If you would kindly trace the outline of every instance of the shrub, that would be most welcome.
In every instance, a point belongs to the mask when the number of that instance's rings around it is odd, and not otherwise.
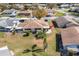
[[[23,37],[28,36],[29,36],[31,31],[29,30],[27,30],[23,32],[23,34],[24,32]]]
[[[42,31],[38,31],[35,36],[36,38],[40,39],[41,38],[45,38],[46,37],[46,33]]]

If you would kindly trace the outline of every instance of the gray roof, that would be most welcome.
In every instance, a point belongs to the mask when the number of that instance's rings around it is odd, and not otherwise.
[[[0,22],[0,26],[5,27],[7,27],[7,24],[5,20],[1,20]]]
[[[12,18],[7,20],[6,21],[7,25],[9,26],[13,26],[14,25],[13,21],[18,21],[20,19]]]
[[[9,50],[7,46],[0,48],[0,56],[11,56],[10,50]]]
[[[66,24],[71,23],[64,17],[60,17],[55,20],[55,21],[58,27],[62,28],[66,26]]]
[[[4,10],[3,13],[11,13],[15,11],[15,9],[10,9],[12,10]]]
[[[13,21],[18,21],[20,19],[12,18],[8,18],[0,21],[0,26],[5,27],[9,26],[13,26],[14,25]]]

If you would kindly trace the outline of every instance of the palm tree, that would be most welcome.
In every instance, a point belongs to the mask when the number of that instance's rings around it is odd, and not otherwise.
[[[13,26],[11,27],[12,35],[15,35],[16,32],[17,22],[15,21]]]
[[[45,52],[46,52],[46,51],[48,44],[47,43],[47,39],[45,37],[43,43],[43,48]]]
[[[16,31],[15,27],[14,29],[13,27],[12,34],[13,35],[15,35]]]
[[[43,47],[44,51],[46,51],[48,43],[47,45],[47,36],[45,32],[43,31],[39,31],[36,35],[37,38],[42,38],[43,40]]]
[[[43,49],[36,49],[37,45],[35,44],[30,48],[32,49],[26,49],[22,52],[25,53],[30,53],[31,52],[33,56],[37,56],[37,53],[42,52],[43,52]]]

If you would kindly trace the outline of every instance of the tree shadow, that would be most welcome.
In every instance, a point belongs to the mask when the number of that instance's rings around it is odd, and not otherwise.
[[[36,56],[38,55],[34,53],[44,52],[44,49],[37,48],[37,45],[35,44],[33,45],[32,46],[32,47],[28,49],[26,49],[21,53],[27,53],[32,52],[33,57],[34,56]]]
[[[51,22],[53,23],[55,28],[58,28],[58,26],[56,22],[54,21]]]
[[[56,51],[58,52],[62,51],[60,50],[64,48],[63,47],[62,42],[61,35],[62,34],[58,33],[56,35]]]

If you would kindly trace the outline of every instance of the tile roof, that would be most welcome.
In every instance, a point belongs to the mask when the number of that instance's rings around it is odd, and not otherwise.
[[[73,23],[69,23],[65,25],[67,26],[65,27],[68,27],[79,26],[79,25]]]
[[[75,21],[76,20],[69,16],[62,16],[64,17],[60,17],[55,20],[56,24],[57,22],[58,27],[62,28],[68,26],[79,26],[79,24]]]
[[[68,27],[70,28],[63,29],[61,30],[61,34],[63,46],[70,45],[74,45],[72,44],[79,45],[79,27]]]
[[[48,23],[41,20],[27,20],[26,22],[26,20],[22,23],[20,23],[19,27],[22,27],[27,29],[28,28],[49,28],[49,27]]]
[[[58,27],[62,28],[63,27],[70,22],[64,17],[60,17],[56,19],[55,22],[57,23]]]

